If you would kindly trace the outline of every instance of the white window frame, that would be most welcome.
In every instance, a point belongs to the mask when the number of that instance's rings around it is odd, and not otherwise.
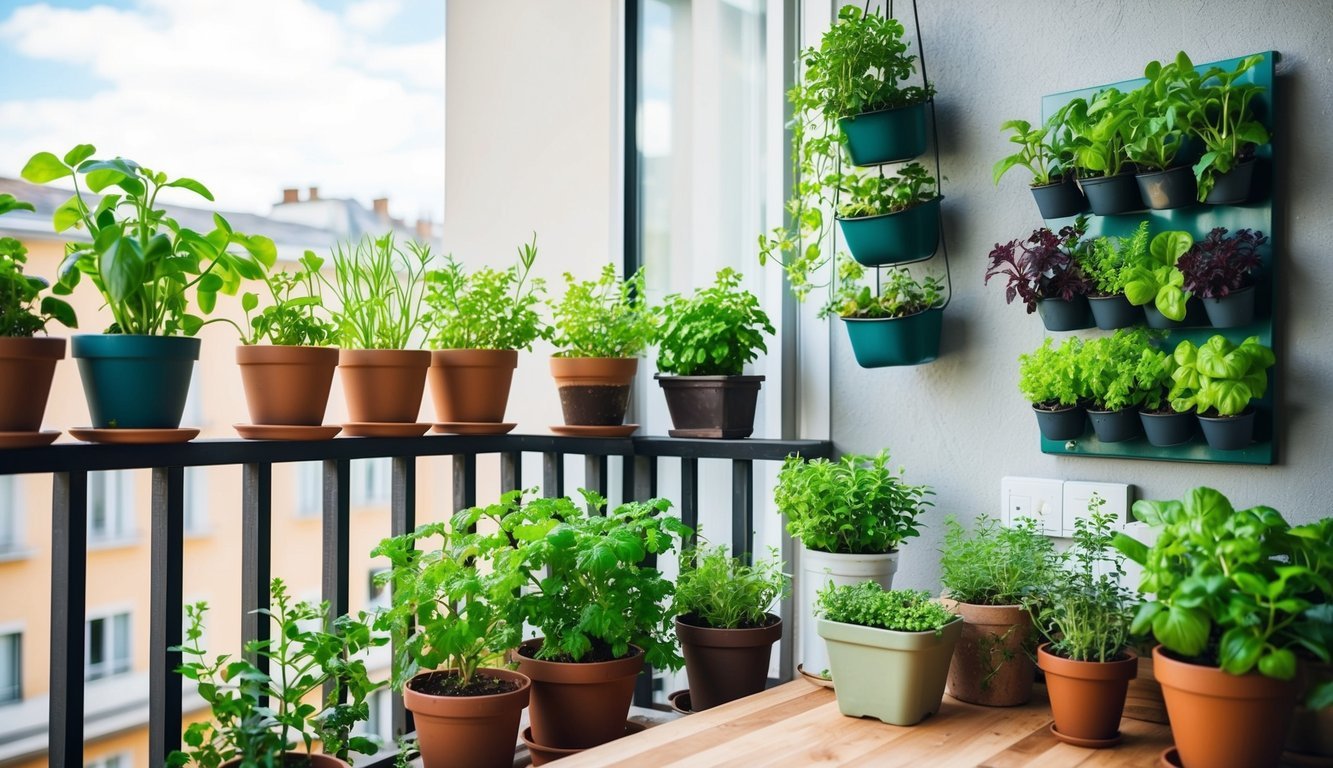
[[[351,463],[350,502],[352,506],[367,506],[389,504],[392,484],[392,466],[391,459],[387,457],[354,460]]]
[[[133,754],[128,751],[124,751],[103,756],[89,761],[84,764],[84,768],[130,768],[133,764]]]
[[[88,541],[91,546],[121,544],[133,541],[136,537],[134,473],[128,470],[89,472],[88,505]],[[95,526],[95,506],[99,503],[104,503],[105,530],[98,530]]]
[[[0,655],[0,665],[12,664],[14,679],[12,690],[14,695],[5,695],[6,691],[0,688],[0,707],[11,704],[15,704],[23,701],[23,650],[24,628],[22,624],[17,623],[0,626],[0,642],[13,637],[13,652],[12,661]]]
[[[85,682],[110,678],[130,673],[133,668],[133,613],[128,607],[119,609],[103,610],[96,613],[90,613],[85,620],[85,653],[84,676]],[[93,623],[98,621],[104,622],[102,632],[104,644],[103,653],[103,660],[94,664],[92,660],[92,631]],[[124,649],[116,649],[117,635],[113,622],[117,622],[123,617],[124,623]],[[123,652],[117,656],[116,651]]]
[[[0,476],[0,560],[9,559],[24,552],[25,539],[23,527],[23,517],[20,513],[20,478],[13,475]]]
[[[212,532],[209,523],[208,467],[185,467],[184,472],[184,503],[183,526],[184,534],[188,536],[202,536]]]
[[[319,518],[322,512],[323,496],[323,487],[322,466],[321,462],[300,462],[292,465],[294,470],[293,497],[293,515],[298,518]]]

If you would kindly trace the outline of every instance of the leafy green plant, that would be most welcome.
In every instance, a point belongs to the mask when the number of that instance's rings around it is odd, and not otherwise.
[[[1124,293],[1133,265],[1149,263],[1149,221],[1141,222],[1130,237],[1099,236],[1090,241],[1090,246],[1083,254],[1081,264],[1084,274],[1092,284],[1090,295],[1106,297]]]
[[[405,251],[390,233],[377,238],[367,235],[355,243],[339,244],[333,252],[334,280],[331,284],[321,274],[321,279],[331,288],[341,308],[332,313],[338,329],[339,346],[350,349],[406,349],[419,347],[419,340],[412,338],[424,319],[423,299],[431,253],[429,245],[413,241],[408,242]]]
[[[1142,351],[1136,366],[1135,383],[1141,403],[1141,410],[1150,413],[1168,413],[1177,412],[1173,406],[1171,394],[1174,388],[1174,374],[1177,368],[1174,355],[1165,351],[1153,347]],[[1188,411],[1191,406],[1186,406],[1182,412]]]
[[[903,481],[904,469],[888,469],[889,451],[883,450],[874,456],[847,454],[835,462],[824,459],[805,460],[794,456],[788,458],[779,472],[775,495],[776,507],[785,518],[788,533],[810,549],[824,552],[850,554],[879,554],[895,551],[902,542],[919,534],[917,519],[933,504],[925,498],[934,494],[930,486],[909,484]]]
[[[718,629],[740,629],[764,626],[767,622],[767,614],[776,600],[790,591],[791,578],[782,571],[782,562],[776,550],[770,550],[770,557],[748,565],[738,558],[729,556],[727,546],[701,547],[681,554],[681,570],[676,582],[673,611],[691,623]]]
[[[1174,61],[1163,63],[1154,60],[1145,67],[1144,75],[1147,82],[1127,96],[1127,105],[1133,113],[1129,120],[1130,139],[1124,148],[1128,158],[1143,170],[1163,171],[1175,165],[1176,158],[1188,135],[1191,102],[1182,85],[1183,79],[1193,73],[1193,65],[1184,52],[1180,52]]]
[[[1158,233],[1150,242],[1147,260],[1135,261],[1126,275],[1124,291],[1132,305],[1141,306],[1152,302],[1158,311],[1165,317],[1175,321],[1182,321],[1186,314],[1189,295],[1184,289],[1184,274],[1176,267],[1178,259],[1193,246],[1193,236],[1188,232],[1177,230]]]
[[[1133,516],[1159,530],[1151,548],[1122,533],[1115,536],[1114,546],[1144,568],[1139,590],[1147,596],[1139,606],[1131,631],[1151,635],[1167,650],[1191,662],[1219,667],[1228,674],[1241,675],[1254,670],[1270,678],[1290,679],[1297,673],[1297,651],[1327,663],[1331,656],[1326,639],[1333,636],[1333,613],[1327,605],[1333,571],[1333,548],[1328,521],[1293,528],[1277,510],[1263,505],[1237,511],[1221,492],[1199,486],[1180,501],[1136,501]],[[1315,695],[1328,697],[1332,685]]]
[[[1151,332],[1141,329],[1121,329],[1111,336],[1095,338],[1087,341],[1081,346],[1078,364],[1086,384],[1091,406],[1098,410],[1115,411],[1140,405],[1146,393],[1140,384],[1140,367],[1144,354],[1154,351]]]
[[[1203,141],[1205,151],[1193,167],[1198,184],[1198,200],[1204,201],[1215,184],[1217,176],[1231,171],[1239,163],[1252,158],[1256,147],[1269,143],[1269,134],[1263,124],[1253,117],[1253,99],[1265,90],[1263,86],[1240,82],[1253,68],[1263,61],[1262,54],[1243,58],[1235,69],[1229,71],[1219,67],[1213,67],[1201,75],[1191,66],[1180,71],[1187,105],[1186,116],[1191,134]]]
[[[1078,216],[1073,224],[1062,227],[1057,233],[1046,227],[1035,230],[1026,240],[1015,239],[1003,244],[997,244],[988,255],[988,270],[985,275],[984,285],[993,277],[1004,277],[1006,282],[1006,304],[1020,297],[1030,314],[1036,310],[1038,302],[1045,299],[1071,300],[1088,292],[1090,283],[1083,271],[1083,263],[1091,247],[1084,238],[1088,224],[1087,216]]]
[[[1071,173],[1074,154],[1073,136],[1068,123],[1069,104],[1056,111],[1042,126],[1035,126],[1025,120],[1011,120],[1001,124],[1001,131],[1010,131],[1009,141],[1019,147],[1018,151],[1003,158],[994,165],[992,171],[993,182],[998,185],[1000,179],[1013,168],[1022,167],[1032,175],[1031,187],[1045,186],[1062,181]]]
[[[538,252],[535,232],[532,241],[518,247],[518,262],[502,271],[484,267],[470,273],[451,255],[447,257],[444,268],[426,274],[426,302],[430,308],[433,331],[431,346],[439,349],[530,350],[537,339],[548,338],[550,334],[537,311],[544,297],[544,280],[529,277]]]
[[[1058,562],[1063,569],[1054,580],[1036,619],[1037,625],[1050,642],[1052,653],[1077,661],[1107,662],[1119,658],[1130,641],[1130,627],[1136,603],[1133,593],[1121,585],[1124,558],[1110,545],[1115,536],[1116,515],[1102,510],[1106,500],[1094,494],[1088,505],[1089,515],[1076,518],[1072,547],[1059,555]]]
[[[259,294],[247,292],[242,295],[242,305],[249,331],[242,330],[242,344],[252,345],[264,342],[275,345],[310,346],[323,346],[337,338],[339,327],[318,313],[323,307],[321,270],[325,261],[307,249],[299,263],[300,268],[292,271],[280,270],[267,272],[263,278],[270,295],[272,303],[253,315],[260,302]]]
[[[355,657],[370,648],[384,645],[388,639],[372,633],[364,613],[357,618],[345,615],[335,618],[330,629],[321,629],[329,614],[329,605],[293,601],[281,579],[274,579],[270,586],[271,609],[257,611],[275,624],[271,639],[246,643],[246,659],[222,655],[210,661],[201,645],[207,604],[202,602],[186,606],[186,642],[175,649],[185,657],[177,672],[197,684],[199,694],[211,708],[213,720],[190,723],[182,738],[187,749],[170,754],[168,765],[216,768],[231,759],[256,768],[285,768],[307,764],[298,755],[310,753],[317,738],[325,752],[343,757],[350,751],[373,755],[378,747],[369,737],[347,737],[352,726],[370,718],[368,697],[384,684],[370,681],[364,661]],[[256,658],[266,659],[269,672],[262,671],[252,662]],[[321,706],[311,703],[323,691]]]
[[[946,302],[943,283],[935,275],[929,275],[918,281],[905,268],[894,268],[879,273],[880,289],[872,294],[871,287],[861,283],[866,269],[853,259],[843,256],[839,261],[839,288],[828,305],[821,312],[821,316],[836,315],[846,318],[864,318],[868,319],[908,317],[924,311],[943,307]]]
[[[919,163],[913,162],[901,166],[893,177],[881,174],[844,174],[839,183],[848,200],[838,207],[839,214],[845,218],[865,217],[896,213],[916,205],[932,201],[938,197],[935,178]]]
[[[1072,134],[1073,162],[1077,175],[1082,178],[1119,176],[1128,161],[1126,146],[1130,136],[1130,120],[1133,115],[1127,95],[1114,88],[1105,88],[1095,93],[1090,100],[1075,98],[1067,105],[1066,120]]]
[[[53,320],[71,328],[77,328],[77,319],[71,306],[63,300],[51,295],[41,297],[40,304],[36,306],[39,297],[49,284],[45,279],[23,274],[27,258],[27,249],[16,239],[4,236],[0,241],[0,337],[31,337]],[[35,211],[31,203],[19,201],[10,194],[0,194],[0,215],[16,210]]]
[[[1173,408],[1183,411],[1193,407],[1202,415],[1232,416],[1241,414],[1253,400],[1263,397],[1268,387],[1267,369],[1274,365],[1275,357],[1272,350],[1260,342],[1258,336],[1251,336],[1238,346],[1219,334],[1211,337],[1200,347],[1187,340],[1180,342],[1174,352],[1176,371],[1172,374],[1175,384],[1171,395]]]
[[[1047,337],[1039,347],[1031,353],[1021,355],[1019,359],[1019,388],[1025,399],[1036,407],[1046,410],[1055,410],[1079,405],[1090,394],[1084,372],[1080,364],[1082,341],[1076,337],[1069,338],[1058,347],[1053,346],[1053,338]]]
[[[941,557],[941,582],[949,598],[965,603],[984,605],[1023,605],[1030,608],[1041,603],[1057,575],[1053,542],[1043,534],[1036,521],[1030,518],[1022,518],[1005,527],[995,518],[983,514],[978,517],[970,535],[952,515],[945,522],[946,529]]]
[[[764,334],[772,335],[776,331],[754,295],[740,288],[742,276],[729,267],[718,271],[713,286],[698,290],[690,298],[675,293],[667,297],[658,309],[660,314],[657,367],[664,374],[684,375],[740,375],[745,365],[767,350]]]
[[[174,179],[124,158],[97,161],[93,144],[79,144],[61,158],[47,151],[34,154],[21,171],[23,179],[39,185],[70,177],[75,194],[55,210],[52,223],[57,234],[73,228],[85,230],[92,243],[68,242],[54,294],[69,295],[85,273],[103,296],[115,322],[106,333],[158,335],[195,335],[206,321],[188,312],[188,296],[192,291],[200,309],[205,315],[214,309],[218,292],[234,294],[243,279],[259,279],[276,262],[276,248],[269,238],[235,232],[223,216],[213,214],[214,229],[205,235],[181,226],[156,204],[158,194],[164,188],[182,188],[213,202],[213,194],[199,181],[183,177]],[[79,184],[80,175],[90,193],[106,193],[90,207]]]
[[[566,292],[560,301],[551,303],[554,323],[554,341],[558,356],[582,358],[617,358],[638,356],[651,342],[656,329],[655,316],[646,302],[645,276],[642,268],[626,281],[619,280],[614,265],[606,264],[597,280],[576,281],[571,274],[565,272]]]
[[[946,626],[959,618],[930,597],[927,592],[919,590],[886,590],[876,582],[868,581],[855,585],[839,586],[829,583],[819,591],[816,608],[819,615],[830,621],[903,632],[921,632],[932,631],[938,634]]]

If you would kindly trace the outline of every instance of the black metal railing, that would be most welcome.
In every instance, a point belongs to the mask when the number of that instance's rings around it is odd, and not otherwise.
[[[794,453],[809,458],[831,456],[831,442],[807,440],[695,440],[656,437],[584,438],[531,435],[437,436],[417,438],[363,438],[302,442],[206,440],[180,445],[117,446],[76,444],[0,451],[0,474],[49,473],[53,474],[49,765],[82,766],[84,741],[84,627],[86,611],[88,478],[90,470],[152,469],[149,766],[158,767],[181,742],[182,692],[178,652],[167,650],[180,644],[183,624],[184,467],[235,465],[242,466],[242,640],[267,638],[269,623],[253,612],[268,605],[271,570],[272,468],[275,463],[319,461],[323,463],[322,591],[335,616],[349,610],[350,461],[360,459],[391,457],[390,531],[395,536],[416,527],[417,457],[452,456],[454,510],[474,506],[477,501],[477,456],[499,454],[501,492],[523,488],[523,454],[543,456],[542,492],[549,496],[565,495],[565,456],[584,456],[585,487],[607,496],[609,456],[622,457],[622,497],[643,500],[658,495],[658,460],[666,457],[680,459],[680,495],[671,497],[685,525],[699,527],[699,460],[716,459],[731,461],[731,542],[734,553],[750,553],[754,545],[754,461],[779,461]],[[785,621],[779,666],[785,676],[792,670],[792,621]],[[395,736],[411,729],[399,695],[394,694],[392,722]],[[358,766],[391,766],[393,753],[358,762]],[[645,675],[636,698],[642,703],[651,696],[651,682]],[[795,544],[783,535],[783,558],[791,563]],[[790,597],[780,611],[791,616]]]

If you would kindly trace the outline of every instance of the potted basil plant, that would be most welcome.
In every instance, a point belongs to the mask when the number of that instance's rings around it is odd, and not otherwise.
[[[1149,328],[1164,329],[1177,327],[1186,321],[1189,310],[1190,293],[1184,288],[1184,276],[1177,266],[1179,258],[1193,246],[1193,236],[1187,231],[1175,230],[1158,233],[1151,239],[1146,255],[1140,252],[1135,254],[1125,277],[1125,294],[1132,305],[1143,306]]]
[[[1196,241],[1177,261],[1177,268],[1183,276],[1183,289],[1201,299],[1211,324],[1219,328],[1246,326],[1253,322],[1255,307],[1255,281],[1262,264],[1259,251],[1269,240],[1263,233],[1248,229],[1241,229],[1230,235],[1225,227],[1213,228],[1202,240]]]
[[[1130,327],[1144,320],[1142,312],[1127,299],[1125,288],[1132,265],[1147,261],[1149,242],[1149,223],[1143,220],[1130,237],[1099,236],[1091,240],[1081,262],[1082,269],[1090,284],[1087,295],[1094,321],[1099,329],[1110,330]]]
[[[892,177],[881,174],[843,174],[839,182],[844,202],[839,206],[837,219],[852,257],[865,266],[881,266],[929,259],[938,249],[940,229],[940,204],[943,198],[936,190],[936,180],[919,162],[903,165]]]
[[[1217,450],[1240,450],[1249,446],[1253,438],[1256,411],[1252,403],[1265,395],[1268,385],[1267,370],[1275,364],[1274,352],[1253,335],[1237,345],[1221,335],[1214,335],[1198,347],[1186,339],[1175,348],[1177,394],[1179,402],[1192,406],[1197,412],[1202,429],[1209,446]]]
[[[1085,375],[1081,365],[1081,350],[1083,342],[1077,338],[1066,339],[1059,347],[1054,346],[1051,338],[1047,337],[1038,349],[1019,357],[1019,388],[1024,397],[1031,405],[1042,436],[1047,439],[1061,441],[1078,439],[1084,434],[1086,426],[1086,402],[1089,392]]]
[[[1099,216],[1119,214],[1143,209],[1143,205],[1133,170],[1126,151],[1133,113],[1129,106],[1128,95],[1115,88],[1107,88],[1097,91],[1090,99],[1074,98],[1066,107],[1066,120],[1071,130],[1071,141],[1074,146],[1073,162],[1079,185],[1087,199],[1092,213]]]
[[[865,269],[853,260],[843,257],[839,262],[839,288],[829,305],[824,308],[822,315],[835,314],[843,320],[854,355],[859,365],[865,368],[917,365],[931,362],[939,356],[944,305],[948,304],[944,286],[936,276],[929,275],[918,281],[905,268],[894,268],[881,275],[879,290],[872,294],[870,287],[861,283]]]
[[[1063,227],[1057,233],[1045,227],[1033,231],[1029,238],[996,245],[988,255],[989,263],[984,282],[988,284],[991,277],[1004,277],[1006,282],[1006,303],[1012,303],[1015,298],[1021,299],[1029,314],[1038,311],[1046,328],[1052,331],[1068,331],[1086,328],[1092,324],[1087,295],[1091,287],[1082,265],[1091,246],[1084,239],[1088,222],[1086,217],[1079,217],[1074,223]]]
[[[1009,142],[1018,145],[1018,151],[998,161],[992,169],[993,182],[997,185],[1005,174],[1017,167],[1025,168],[1031,176],[1030,188],[1043,219],[1054,219],[1077,215],[1088,210],[1088,201],[1076,183],[1073,162],[1075,144],[1067,119],[1070,108],[1068,104],[1055,112],[1042,126],[1035,126],[1025,120],[1011,120],[1001,124],[1001,130],[1010,132]]]

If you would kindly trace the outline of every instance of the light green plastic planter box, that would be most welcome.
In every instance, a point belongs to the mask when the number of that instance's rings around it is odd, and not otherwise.
[[[838,705],[842,714],[851,717],[873,717],[889,724],[904,726],[914,725],[939,710],[953,653],[962,628],[960,617],[944,627],[938,635],[934,632],[900,632],[818,619],[817,632],[826,641]]]

